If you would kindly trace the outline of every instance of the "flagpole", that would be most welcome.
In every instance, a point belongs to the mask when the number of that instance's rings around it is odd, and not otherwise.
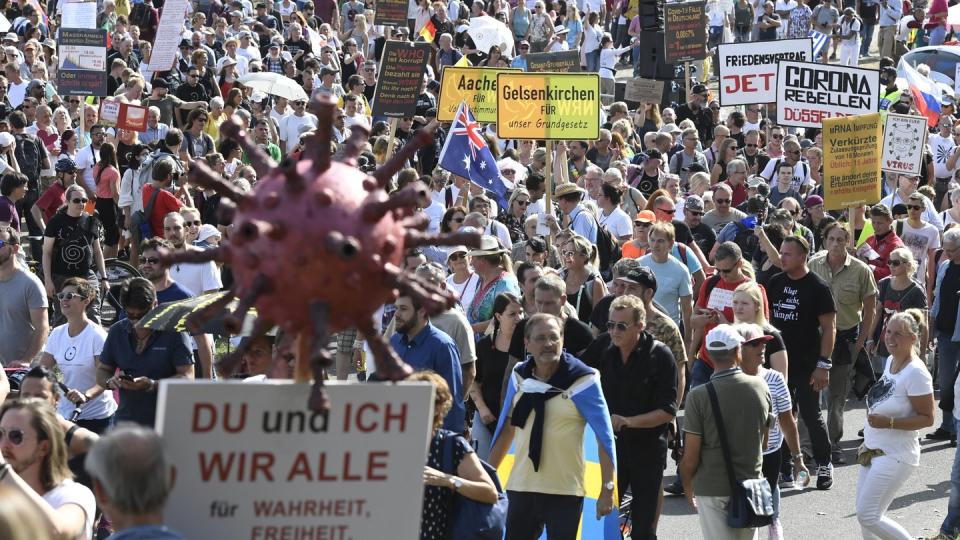
[[[546,149],[545,184],[544,207],[545,215],[552,215],[553,187],[552,159],[553,141],[548,140],[546,143]],[[546,236],[548,260],[552,249],[551,233]]]
[[[388,133],[389,133],[388,144],[384,161],[388,161],[392,157],[396,141],[395,136],[396,130],[398,123],[398,118],[392,117],[389,122]]]

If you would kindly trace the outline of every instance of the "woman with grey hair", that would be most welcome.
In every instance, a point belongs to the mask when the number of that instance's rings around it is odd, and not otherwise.
[[[899,312],[912,308],[926,310],[928,306],[923,287],[912,277],[917,270],[918,264],[910,250],[902,246],[892,251],[889,256],[890,275],[878,281],[878,295],[876,305],[877,312],[872,326],[868,331],[868,339],[865,343],[866,348],[872,357],[874,372],[882,373],[884,362],[889,353],[883,340],[884,330],[892,316]],[[921,351],[925,351],[929,339],[925,327],[920,339]]]
[[[941,218],[945,227],[951,224],[960,224],[960,187],[955,187],[948,192],[949,201],[949,205],[948,209],[941,212]]]

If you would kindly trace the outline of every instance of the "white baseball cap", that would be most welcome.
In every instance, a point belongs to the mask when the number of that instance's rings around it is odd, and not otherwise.
[[[721,324],[709,331],[705,339],[707,351],[727,351],[732,350],[738,347],[744,342],[744,338],[730,325],[726,324]]]

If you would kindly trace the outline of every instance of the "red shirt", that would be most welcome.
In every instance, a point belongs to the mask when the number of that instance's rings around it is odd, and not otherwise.
[[[897,248],[905,246],[892,226],[890,232],[879,240],[876,235],[868,237],[865,243],[876,252],[879,258],[871,258],[867,263],[873,271],[874,277],[877,282],[890,275],[890,270],[888,264],[890,253]]]
[[[45,221],[49,221],[55,213],[65,202],[65,196],[66,188],[58,181],[50,185],[44,192],[35,204],[43,213]]]
[[[719,310],[730,324],[734,323],[734,313],[732,307],[733,291],[743,283],[750,281],[749,277],[737,282],[729,282],[721,277],[710,291],[708,298],[706,283],[712,281],[712,277],[707,279],[701,290],[695,307]],[[706,349],[705,338],[700,347],[699,358],[714,369],[714,364]],[[769,311],[766,296],[765,289],[760,285],[764,298],[764,313],[768,315]],[[718,324],[708,323],[704,329],[704,336]]]
[[[151,213],[148,217],[154,236],[163,237],[163,225],[164,217],[169,213],[174,212],[178,212],[183,204],[174,196],[165,190],[161,190],[156,199]],[[147,184],[142,191],[144,212],[154,191],[153,185]]]
[[[729,180],[724,181],[732,190],[732,201],[731,205],[735,208],[744,202],[747,198],[747,190],[745,184],[741,182],[738,186],[734,187]]]

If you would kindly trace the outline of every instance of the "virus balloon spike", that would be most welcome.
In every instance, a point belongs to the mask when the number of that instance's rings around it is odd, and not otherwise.
[[[169,266],[175,264],[185,264],[213,262],[230,262],[231,252],[223,246],[201,251],[197,250],[169,251],[164,248],[159,248],[158,252],[161,264],[165,266]]]
[[[238,119],[231,116],[220,125],[220,133],[237,141],[250,161],[251,165],[260,177],[268,175],[272,169],[277,166],[276,162],[258,145],[248,138],[246,130]]]
[[[405,246],[409,248],[428,245],[443,246],[454,246],[463,245],[467,247],[479,247],[482,235],[478,233],[468,232],[445,233],[435,234],[426,233],[413,229],[408,229],[405,235]]]
[[[229,261],[233,272],[234,288],[228,296],[238,298],[234,311],[224,316],[224,325],[238,331],[250,307],[257,308],[256,332],[276,323],[283,330],[283,351],[278,350],[271,373],[283,373],[289,353],[295,356],[294,377],[300,382],[315,381],[307,405],[320,410],[330,407],[322,383],[331,361],[326,350],[331,334],[355,327],[365,336],[377,360],[378,375],[387,380],[402,380],[412,371],[393,351],[377,330],[372,317],[381,305],[394,301],[399,290],[418,298],[433,313],[454,304],[454,297],[425,281],[398,271],[404,250],[414,245],[478,244],[479,238],[451,235],[431,236],[421,232],[426,222],[416,213],[429,193],[422,184],[414,184],[391,196],[383,189],[408,158],[433,138],[425,129],[401,149],[371,177],[356,169],[355,159],[369,138],[368,131],[355,126],[349,139],[341,146],[337,161],[332,158],[330,142],[335,106],[331,98],[317,97],[310,104],[320,123],[317,132],[306,144],[300,161],[287,160],[278,167],[261,154],[240,124],[224,124],[220,132],[242,145],[261,178],[251,193],[243,194],[200,164],[190,174],[200,186],[212,189],[222,196],[221,205],[227,207],[235,230],[218,251],[164,254],[165,262]],[[219,367],[226,372],[236,367],[239,357],[234,355],[220,362]],[[205,315],[226,311],[229,299],[212,307]]]
[[[228,199],[236,203],[240,203],[246,199],[245,194],[223,179],[221,175],[217,173],[199,161],[195,161],[192,165],[189,175],[190,182],[201,187],[211,189],[224,198]]]

